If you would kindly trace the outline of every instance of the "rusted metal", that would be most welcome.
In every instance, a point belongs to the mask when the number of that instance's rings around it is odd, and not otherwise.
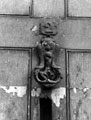
[[[36,50],[39,56],[40,62],[39,66],[36,67],[34,71],[35,80],[41,85],[48,88],[55,86],[58,82],[59,83],[62,78],[62,75],[60,71],[60,67],[55,65],[54,59],[55,57],[55,53],[57,57],[57,55],[60,49],[58,44],[56,44],[54,39],[53,36],[57,35],[58,31],[57,22],[54,20],[55,21],[51,20],[53,21],[46,19],[48,20],[44,20],[41,24],[40,22],[39,29],[39,34],[43,36],[42,37],[41,40],[37,43]]]

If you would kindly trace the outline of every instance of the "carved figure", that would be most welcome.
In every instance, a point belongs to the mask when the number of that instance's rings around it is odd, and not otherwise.
[[[54,57],[55,53],[59,51],[59,48],[58,43],[57,45],[52,37],[57,34],[56,28],[57,28],[56,23],[55,25],[53,24],[55,23],[47,22],[42,24],[41,25],[40,34],[44,35],[43,36],[43,37],[37,45],[36,48],[39,55],[40,60],[40,64],[39,66],[35,68],[34,73],[35,78],[38,83],[45,87],[52,87],[58,83],[62,78],[62,76],[59,69],[60,69],[59,67],[55,65],[54,61]],[[54,26],[56,26],[54,31],[53,27],[54,29],[53,25]]]

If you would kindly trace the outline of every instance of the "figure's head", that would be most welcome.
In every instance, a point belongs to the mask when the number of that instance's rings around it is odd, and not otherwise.
[[[52,50],[50,51],[55,50],[55,44],[54,39],[50,38],[42,38],[41,43],[42,48],[46,51],[49,51]]]

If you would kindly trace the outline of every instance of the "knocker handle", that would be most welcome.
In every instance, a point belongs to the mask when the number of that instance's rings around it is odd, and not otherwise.
[[[57,29],[57,25],[55,21],[51,22],[52,21],[48,21],[40,23],[40,31],[39,29],[41,36],[42,34],[42,37],[39,43],[37,44],[36,49],[39,56],[40,62],[39,66],[36,67],[34,71],[34,76],[36,81],[42,86],[49,88],[54,86],[58,83],[59,83],[62,78],[62,75],[60,71],[60,67],[55,65],[54,59],[55,55],[54,53],[58,54],[57,53],[59,49],[59,48],[58,44],[56,44],[54,39],[53,37],[58,33]]]

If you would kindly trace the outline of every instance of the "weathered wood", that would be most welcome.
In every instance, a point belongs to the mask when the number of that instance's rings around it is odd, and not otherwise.
[[[82,88],[90,88],[91,86],[91,79],[90,81],[91,75],[91,53],[70,53],[69,56],[69,65],[70,79],[70,85],[71,87]]]
[[[33,47],[37,44],[35,43],[40,40],[40,36],[38,36],[38,24],[40,20],[41,19],[31,19],[27,17],[0,17],[0,46],[3,46],[8,47],[6,46],[15,47]],[[91,21],[87,20],[70,20],[66,21],[64,20],[60,20],[59,25],[58,35],[55,37],[55,41],[60,45],[60,47],[76,49],[91,49],[91,33],[90,35],[91,27]]]
[[[0,14],[14,14],[12,15],[16,14],[14,15],[18,14],[23,15],[28,15],[29,13],[29,5],[31,8],[31,0],[0,0]]]
[[[71,118],[73,120],[90,120],[91,118],[91,107],[90,109],[91,103],[91,79],[90,81],[91,77],[91,53],[70,53],[69,56],[69,68],[70,80],[69,78],[70,82],[70,104],[71,112],[70,110]]]
[[[60,67],[61,69],[62,74],[63,76],[63,80],[61,80],[60,84],[59,84],[56,86],[55,87],[53,90],[44,89],[36,82],[34,77],[34,73],[32,73],[32,83],[31,98],[31,116],[32,118],[30,119],[35,120],[35,119],[39,120],[40,118],[40,98],[45,98],[43,99],[49,98],[52,102],[52,120],[58,120],[58,119],[62,120],[66,120],[66,87],[65,83],[66,85],[65,80],[65,51],[61,49],[59,54],[58,58],[55,59],[55,61],[56,65]],[[32,56],[32,69],[33,71],[35,67],[38,66],[39,61],[35,51],[33,49]]]
[[[91,1],[89,0],[68,0],[68,7],[69,11],[68,9],[69,15],[69,16],[78,17],[91,17],[91,11],[90,13],[91,9]]]
[[[34,0],[33,4],[34,2],[34,16],[41,17],[49,17],[56,16],[54,17],[58,16],[57,17],[61,16],[59,17],[64,17],[64,0],[47,0],[49,1],[43,0]]]
[[[0,50],[0,85],[6,85],[4,86],[10,85],[8,86],[14,85],[12,86],[16,85],[20,86],[21,85],[27,85],[28,73],[28,62],[29,58],[28,53],[27,51],[17,51],[13,50],[15,51],[11,50]]]
[[[10,120],[27,120],[27,97],[25,94],[23,97],[19,97],[16,95],[13,96],[11,92],[11,94],[6,93],[4,90],[0,89],[0,120],[7,120],[5,119]]]
[[[0,46],[17,47],[34,47],[36,40],[37,42],[35,35],[32,30],[32,29],[34,26],[35,24],[36,26],[36,20],[32,19],[31,19],[28,17],[11,17],[3,16],[5,17],[0,16]]]
[[[12,50],[0,50],[0,120],[19,120],[27,120],[27,116],[28,112],[27,109],[29,101],[28,97],[29,93],[27,88],[28,82],[28,70],[29,58],[30,60],[32,59],[28,57],[30,57],[28,51]],[[30,67],[31,69],[31,65],[30,63]],[[30,108],[30,105],[29,106]]]

